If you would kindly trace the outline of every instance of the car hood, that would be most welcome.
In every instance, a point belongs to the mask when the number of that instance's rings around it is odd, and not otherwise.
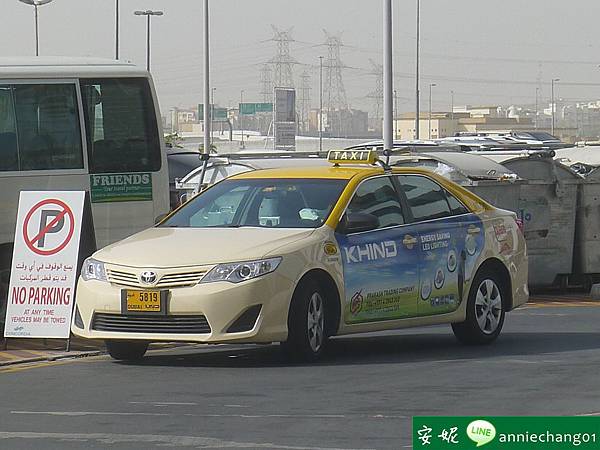
[[[196,266],[259,259],[285,245],[310,236],[315,231],[311,229],[272,229],[242,227],[233,229],[213,228],[151,228],[102,249],[95,253],[94,258],[106,263],[136,267],[154,267],[159,268],[185,266]]]

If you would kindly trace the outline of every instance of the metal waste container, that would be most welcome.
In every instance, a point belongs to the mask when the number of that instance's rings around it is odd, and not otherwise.
[[[521,185],[525,183],[516,174],[498,163],[482,156],[459,152],[445,152],[437,152],[417,153],[405,155],[391,155],[390,165],[397,166],[423,167],[443,176],[466,188],[498,208],[518,212]]]
[[[545,154],[524,154],[520,155],[485,152],[487,157],[500,163],[528,182],[521,187],[521,192],[518,215],[523,221],[524,231],[529,257],[529,286],[534,287],[542,287],[557,284],[566,285],[573,268],[573,256],[577,192],[581,177],[567,167],[552,159],[553,153]]]
[[[582,282],[587,286],[600,282],[600,146],[584,146],[558,150],[557,149],[555,159],[580,175],[583,179],[580,185],[577,206],[575,230],[574,259],[574,275],[577,281]]]

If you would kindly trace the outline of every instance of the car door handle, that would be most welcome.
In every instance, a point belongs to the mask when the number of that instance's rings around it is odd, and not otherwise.
[[[405,235],[405,236],[402,242],[406,246],[413,246],[417,244],[417,238],[414,237],[410,235]]]
[[[473,234],[478,234],[481,232],[481,228],[476,226],[470,226],[467,231],[469,233],[467,234],[475,235]]]

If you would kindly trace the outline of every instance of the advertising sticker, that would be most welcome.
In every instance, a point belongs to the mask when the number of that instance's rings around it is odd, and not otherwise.
[[[70,325],[77,270],[77,266],[85,193],[72,191],[62,192],[37,192],[29,191],[20,193],[19,204],[4,334],[5,337],[56,338],[68,338],[70,334]]]

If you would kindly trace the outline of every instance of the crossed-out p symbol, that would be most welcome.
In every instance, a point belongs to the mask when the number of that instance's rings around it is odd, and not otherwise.
[[[66,247],[72,238],[74,230],[74,216],[69,206],[60,200],[56,199],[46,199],[33,206],[26,216],[23,225],[23,234],[25,242],[30,250],[39,255],[46,256],[56,254]],[[49,245],[46,239],[49,235],[55,235],[61,232],[65,228],[67,222],[69,227],[63,239],[59,239],[59,242]],[[30,223],[34,219],[33,226],[36,220],[39,220],[34,232],[30,233]]]

